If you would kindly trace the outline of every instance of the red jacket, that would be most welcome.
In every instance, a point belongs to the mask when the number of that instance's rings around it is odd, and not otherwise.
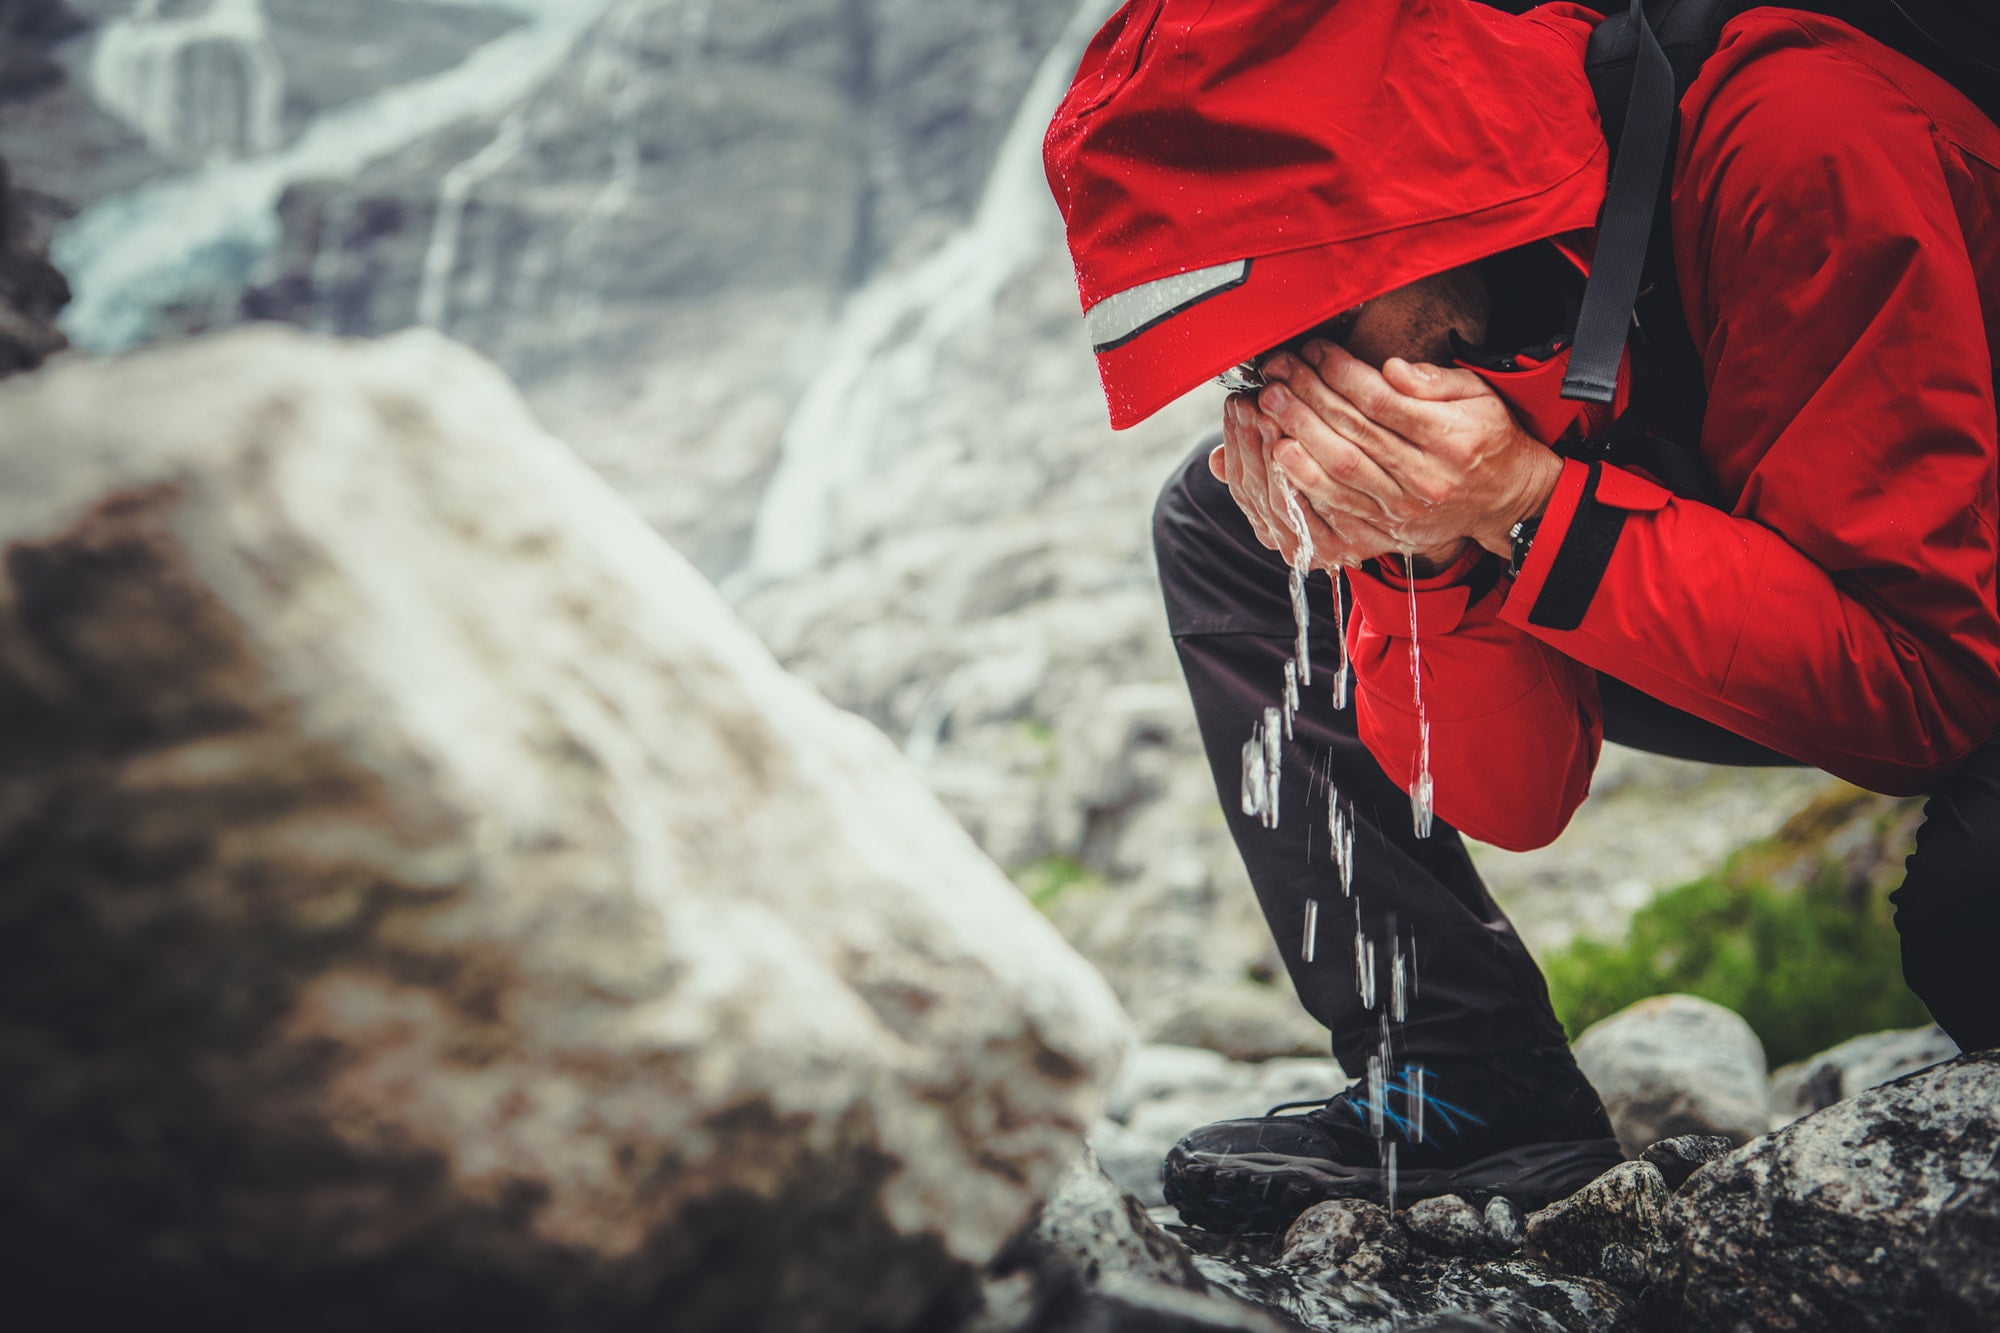
[[[1672,198],[1675,251],[1686,315],[1710,390],[1700,449],[1726,496],[1727,511],[1676,497],[1636,472],[1600,469],[1569,462],[1520,577],[1473,601],[1457,570],[1419,583],[1420,640],[1437,814],[1470,835],[1511,849],[1538,846],[1558,835],[1585,794],[1602,738],[1594,672],[1608,673],[1670,704],[1875,791],[1921,793],[2000,725],[1999,456],[1995,417],[1995,321],[2000,318],[2000,132],[1940,78],[1834,21],[1791,11],[1759,10],[1735,19],[1684,100]],[[1405,589],[1358,576],[1352,632],[1362,737],[1392,776],[1409,785],[1416,767]],[[1611,510],[1625,511],[1602,580],[1576,629],[1531,624],[1537,597]],[[1587,30],[1595,15],[1551,5],[1532,21]]]

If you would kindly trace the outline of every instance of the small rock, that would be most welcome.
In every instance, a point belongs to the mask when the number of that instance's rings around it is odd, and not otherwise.
[[[1728,1154],[1734,1146],[1729,1139],[1716,1135],[1683,1135],[1657,1142],[1647,1147],[1641,1155],[1641,1160],[1650,1163],[1659,1170],[1669,1190],[1677,1190],[1699,1168]]]
[[[1480,1213],[1457,1195],[1444,1195],[1417,1201],[1401,1214],[1402,1225],[1428,1248],[1448,1256],[1468,1255],[1484,1250],[1489,1242]]]
[[[1606,1248],[1619,1246],[1637,1256],[1638,1283],[1643,1284],[1646,1259],[1658,1245],[1670,1193],[1659,1170],[1647,1162],[1627,1162],[1611,1169],[1574,1194],[1531,1215],[1526,1224],[1524,1251],[1526,1258],[1542,1260],[1566,1272],[1630,1286],[1634,1271],[1623,1254],[1613,1255],[1612,1271],[1605,1271]]]
[[[1645,1257],[1640,1251],[1624,1243],[1614,1242],[1603,1247],[1599,1257],[1597,1275],[1603,1280],[1628,1290],[1638,1291],[1647,1285],[1650,1278]]]
[[[1934,1024],[1921,1027],[1867,1034],[1848,1040],[1804,1061],[1782,1067],[1771,1075],[1769,1091],[1774,1129],[1871,1088],[1953,1058],[1959,1053],[1956,1043]]]
[[[1511,1253],[1519,1250],[1523,1244],[1524,1222],[1520,1208],[1505,1196],[1495,1196],[1486,1205],[1483,1220],[1489,1244],[1503,1252]]]
[[[1310,1268],[1341,1267],[1352,1278],[1363,1279],[1390,1276],[1404,1268],[1412,1256],[1409,1235],[1383,1205],[1360,1199],[1337,1199],[1320,1203],[1302,1213],[1283,1238],[1280,1261],[1281,1265]]]
[[[1652,1142],[1687,1134],[1718,1134],[1739,1145],[1767,1131],[1770,1119],[1765,1059],[1760,1041],[1741,1017],[1720,1005],[1689,995],[1664,995],[1641,1001],[1585,1030],[1573,1047],[1577,1063],[1601,1096],[1626,1155],[1634,1158]]]

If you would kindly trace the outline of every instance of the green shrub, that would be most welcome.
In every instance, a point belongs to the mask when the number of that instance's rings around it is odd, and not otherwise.
[[[1102,877],[1072,857],[1050,856],[1017,870],[1011,876],[1036,908],[1048,912],[1058,899],[1071,893],[1094,890],[1103,886]]]
[[[1924,1005],[1904,986],[1892,910],[1879,892],[1850,890],[1838,870],[1829,868],[1799,889],[1781,889],[1727,872],[1668,891],[1637,912],[1623,941],[1578,940],[1545,967],[1556,1011],[1573,1039],[1583,1028],[1641,998],[1670,991],[1695,994],[1734,1009],[1758,1032],[1772,1067],[1805,1058],[1856,1034],[1928,1022]]]

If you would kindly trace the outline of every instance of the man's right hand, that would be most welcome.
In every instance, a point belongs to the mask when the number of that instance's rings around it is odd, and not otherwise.
[[[1283,492],[1291,483],[1271,461],[1271,451],[1283,436],[1270,418],[1258,410],[1254,394],[1231,394],[1224,406],[1223,443],[1210,453],[1210,471],[1227,485],[1259,541],[1289,561],[1297,544]],[[1332,525],[1300,494],[1296,501],[1313,544],[1312,567],[1355,566],[1368,559],[1400,551],[1400,545],[1384,531],[1353,515],[1336,514],[1337,526]]]

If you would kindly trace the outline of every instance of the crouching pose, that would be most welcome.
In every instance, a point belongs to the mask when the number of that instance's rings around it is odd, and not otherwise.
[[[1272,1229],[1322,1197],[1382,1194],[1392,1145],[1400,1201],[1446,1192],[1508,1195],[1529,1207],[1567,1192],[1620,1158],[1599,1099],[1573,1063],[1537,967],[1478,878],[1454,829],[1511,849],[1548,843],[1583,799],[1603,739],[1717,764],[1810,764],[1877,791],[1931,797],[1896,909],[1907,981],[1966,1050],[2000,1038],[2000,633],[1993,335],[2000,303],[2000,131],[1942,78],[1837,22],[1793,11],[1752,10],[1732,20],[1681,100],[1664,224],[1672,275],[1646,295],[1610,402],[1562,396],[1612,159],[1583,63],[1597,13],[1561,3],[1517,15],[1459,0],[1133,1],[1095,39],[1045,145],[1114,427],[1237,367],[1218,442],[1205,441],[1161,495],[1154,534],[1170,620],[1230,824],[1298,991],[1356,1085],[1314,1110],[1197,1128],[1169,1156],[1167,1195],[1193,1223],[1224,1230]],[[1275,812],[1241,800],[1245,743],[1280,696],[1295,645],[1288,572],[1301,536],[1309,547],[1310,679],[1285,742]],[[1342,891],[1329,824],[1352,819],[1352,892]],[[1428,775],[1439,822],[1421,837],[1411,799]],[[1344,643],[1335,637],[1333,568],[1349,590]],[[1351,701],[1331,685],[1351,660]]]

